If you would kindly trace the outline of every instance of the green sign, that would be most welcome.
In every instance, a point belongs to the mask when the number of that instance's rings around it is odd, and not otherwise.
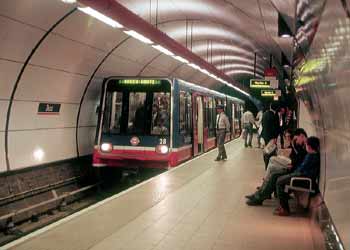
[[[266,97],[273,97],[277,94],[276,91],[277,90],[261,90],[261,96]]]
[[[255,79],[250,79],[250,88],[270,88],[270,82],[269,80]]]
[[[161,80],[155,79],[120,79],[116,82],[119,84],[128,85],[156,85],[161,84]]]

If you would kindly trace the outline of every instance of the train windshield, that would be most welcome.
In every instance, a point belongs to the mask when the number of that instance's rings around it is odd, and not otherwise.
[[[158,84],[121,84],[117,80],[108,81],[103,122],[103,133],[124,135],[168,135],[170,130],[170,83],[167,81],[159,80]]]

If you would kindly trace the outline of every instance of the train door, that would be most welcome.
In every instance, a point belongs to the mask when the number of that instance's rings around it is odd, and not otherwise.
[[[203,152],[204,140],[203,131],[204,133],[204,126],[203,105],[203,100],[202,96],[195,95],[194,98],[194,106],[193,111],[194,115],[193,138],[194,138],[193,143],[193,152],[194,156],[201,154]]]
[[[232,139],[236,138],[236,134],[235,123],[235,110],[236,112],[235,108],[235,104],[233,102],[232,105],[232,114],[231,121],[232,127],[231,132],[232,130]]]

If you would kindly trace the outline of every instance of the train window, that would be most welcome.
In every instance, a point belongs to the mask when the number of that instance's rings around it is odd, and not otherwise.
[[[121,122],[122,106],[122,98],[123,94],[120,92],[113,92],[112,94],[111,113],[110,119],[110,124],[109,128],[111,133],[120,133]]]
[[[191,133],[192,127],[192,103],[191,94],[184,91],[180,91],[179,106],[179,132],[182,134],[187,134]]]
[[[184,91],[180,91],[179,106],[179,131],[180,133],[184,133],[186,130],[186,112],[186,104],[185,93]]]
[[[129,105],[128,122],[127,129],[128,133],[131,133],[142,134],[145,132],[146,104],[146,93],[144,92],[131,92],[129,96]]]
[[[157,92],[153,93],[152,113],[151,130],[151,134],[154,135],[167,135],[169,134],[170,124],[170,104],[169,106],[170,100],[170,93],[162,93]]]
[[[214,101],[213,97],[209,97],[208,104],[209,102],[208,113],[208,120],[209,134],[209,138],[211,137],[215,137],[215,130],[216,116],[216,112],[215,108]]]

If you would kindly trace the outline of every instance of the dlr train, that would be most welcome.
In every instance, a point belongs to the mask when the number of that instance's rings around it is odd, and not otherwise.
[[[226,135],[226,142],[240,136],[241,130],[241,119],[244,101],[179,79],[142,78],[112,77],[105,80],[103,86],[95,144],[93,156],[93,167],[127,167],[135,166],[139,167],[166,168],[173,167],[191,158],[216,147],[216,136],[215,132],[216,116],[216,105],[220,104],[225,106],[225,111],[231,123],[231,129]]]

